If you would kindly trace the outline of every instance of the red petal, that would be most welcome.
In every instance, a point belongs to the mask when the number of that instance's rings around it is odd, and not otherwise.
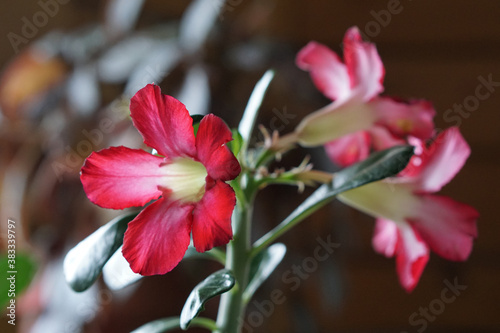
[[[225,123],[219,118],[211,114],[209,114],[202,119],[197,133],[196,140],[197,156],[201,163],[206,167],[208,175],[213,179],[226,181],[231,180],[237,177],[241,170],[239,163],[233,154],[225,144],[233,139],[231,132]]]
[[[441,132],[433,142],[430,147],[424,150],[420,156],[415,156],[414,159],[420,158],[420,167],[412,173],[417,177],[419,190],[427,192],[437,192],[457,174],[463,166],[470,153],[470,149],[467,143],[460,133],[458,127],[453,127]]]
[[[194,212],[194,218],[192,230],[194,245],[198,252],[203,252],[215,247],[227,244],[232,238],[231,216],[236,202],[234,190],[228,184],[218,181],[211,189],[207,190],[201,201],[197,203]]]
[[[402,145],[406,144],[406,141],[393,135],[393,134],[384,127],[380,126],[374,126],[368,131],[371,135],[373,148],[378,151],[387,149],[398,145]]]
[[[84,165],[81,170],[81,181],[84,189],[89,199],[94,203],[104,208],[121,209],[133,206],[142,206],[148,202],[159,197],[162,193],[158,188],[161,179],[160,166],[164,159],[150,154],[142,150],[132,149],[122,146],[118,146],[92,153],[86,160]]]
[[[362,97],[366,102],[383,91],[383,82],[385,71],[381,60],[377,52],[375,45],[367,42],[363,42],[358,28],[353,27],[346,32],[343,43],[344,49],[344,60],[350,77],[351,89],[356,90],[356,94]]]
[[[134,125],[142,135],[145,144],[155,149],[161,154],[168,157],[187,156],[193,157],[195,153],[195,143],[192,119],[184,105],[176,99],[170,96],[162,95],[159,87],[155,85],[150,84],[140,90],[132,97],[130,106],[131,114]]]
[[[417,215],[410,220],[411,224],[418,230],[422,237],[429,245],[432,250],[445,259],[457,261],[462,261],[467,259],[472,249],[473,239],[477,237],[477,229],[476,222],[479,215],[477,211],[472,207],[455,201],[448,197],[432,195],[421,195],[421,206],[416,213]]]
[[[402,226],[398,225],[398,240],[396,256],[396,268],[399,278],[401,284],[407,292],[411,292],[417,284],[429,258],[429,249],[418,233],[410,226]]]
[[[297,66],[302,69],[310,72],[311,77],[316,86],[324,95],[333,100],[343,99],[349,96],[350,92],[350,80],[346,68],[337,55],[327,47],[319,43],[313,41],[308,43],[298,54],[296,60]]]
[[[130,223],[124,237],[123,248],[123,254],[129,263],[133,271],[142,275],[157,275],[164,274],[172,270],[182,259],[190,243],[190,233],[192,222],[193,205],[181,205],[177,202],[168,200],[168,198],[158,200],[147,207]]]
[[[340,138],[325,144],[325,149],[327,154],[332,161],[342,167],[345,167],[367,158],[370,152],[370,137],[367,131],[360,131],[353,134],[346,135]]]

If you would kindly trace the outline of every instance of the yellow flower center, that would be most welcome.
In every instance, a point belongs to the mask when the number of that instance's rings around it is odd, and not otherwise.
[[[171,191],[170,197],[174,200],[180,200],[186,202],[196,202],[201,199],[205,192],[205,186],[207,174],[207,170],[202,163],[195,161],[190,158],[180,157],[161,167],[162,169],[163,177],[162,186]]]

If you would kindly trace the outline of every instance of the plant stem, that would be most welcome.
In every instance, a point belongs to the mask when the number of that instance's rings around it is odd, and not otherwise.
[[[243,322],[243,315],[245,311],[245,306],[243,298],[243,294],[248,283],[249,267],[250,260],[249,256],[251,244],[250,243],[250,224],[252,213],[252,206],[253,200],[248,200],[248,204],[239,203],[235,208],[233,215],[233,229],[234,239],[229,243],[227,247],[226,268],[232,271],[236,281],[235,287],[229,292],[222,295],[218,313],[217,324],[218,330],[213,332],[222,333],[236,333],[240,332]]]

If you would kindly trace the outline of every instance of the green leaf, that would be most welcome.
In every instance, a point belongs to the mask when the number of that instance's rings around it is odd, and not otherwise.
[[[180,325],[183,330],[187,329],[191,322],[204,308],[204,304],[210,299],[228,291],[235,285],[235,279],[231,271],[224,269],[222,269],[210,275],[193,289],[186,302],[182,310],[180,320]]]
[[[281,235],[332,200],[337,195],[343,192],[366,184],[372,182],[396,175],[405,168],[413,154],[413,146],[397,146],[389,149],[372,154],[365,160],[336,173],[331,183],[322,185],[314,192],[282,222],[255,243],[252,255],[256,255]]]
[[[180,327],[180,318],[176,317],[170,317],[153,321],[142,326],[131,332],[132,333],[161,333],[179,329]],[[202,327],[212,331],[216,331],[217,327],[214,321],[210,319],[204,318],[194,318],[191,323],[192,326]]]
[[[98,229],[92,234],[86,238],[69,251],[64,260],[64,274],[69,285],[76,291],[80,292],[89,288],[97,279],[107,261],[123,243],[123,237],[126,230],[128,222],[134,219],[138,212],[117,217]]]
[[[11,300],[16,298],[29,286],[36,271],[37,267],[36,263],[32,257],[27,254],[16,252],[15,259],[9,258],[7,253],[0,255],[0,268],[3,272],[2,277],[0,280],[0,306],[7,305]],[[11,262],[8,260],[15,260],[14,266],[10,266]],[[11,289],[11,282],[14,282],[15,288]],[[9,280],[10,277],[14,277],[13,279]]]
[[[250,280],[243,296],[245,303],[249,301],[255,292],[272,273],[282,260],[286,252],[286,246],[281,243],[276,243],[271,246],[254,257],[252,260],[250,268]]]
[[[200,123],[204,116],[202,115],[191,115],[191,117],[193,120],[193,126],[194,134],[196,137],[199,127]]]
[[[254,128],[258,112],[268,87],[274,75],[274,71],[268,70],[263,76],[257,83],[250,97],[239,125],[238,130],[242,137],[245,144],[248,144],[249,141]]]
[[[232,133],[233,140],[229,142],[226,144],[231,151],[235,156],[238,156],[238,154],[240,151],[243,144],[243,138],[239,132],[235,129],[234,130],[233,128]]]

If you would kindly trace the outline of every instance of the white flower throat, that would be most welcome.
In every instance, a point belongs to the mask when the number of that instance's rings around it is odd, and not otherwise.
[[[180,200],[186,202],[196,202],[200,200],[204,194],[207,174],[207,170],[203,164],[190,158],[180,157],[161,167],[163,176],[162,186],[172,191],[170,197],[174,200]]]

